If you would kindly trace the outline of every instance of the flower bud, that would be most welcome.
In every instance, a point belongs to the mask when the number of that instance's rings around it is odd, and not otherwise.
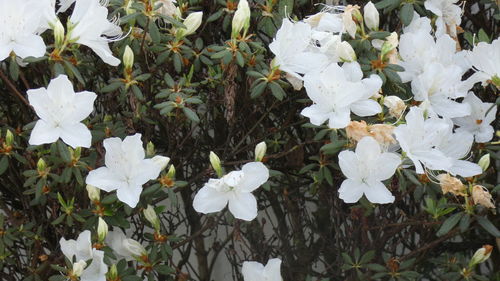
[[[13,133],[8,129],[7,128],[5,139],[5,144],[8,146],[12,146],[14,139]]]
[[[123,62],[126,69],[132,69],[134,62],[134,54],[131,48],[127,45],[125,48],[125,50],[123,56]]]
[[[167,177],[171,178],[169,179],[174,179],[175,177],[176,171],[174,165],[170,165],[169,169],[167,173]]]
[[[39,173],[45,172],[47,167],[46,166],[46,162],[42,159],[44,158],[40,158],[37,163],[37,169]]]
[[[126,2],[124,6],[124,9],[127,15],[129,15],[135,12],[135,9],[132,8],[132,2],[133,4],[134,0],[126,0]]]
[[[255,150],[255,161],[262,161],[266,153],[267,147],[266,143],[263,141],[256,145]]]
[[[169,157],[161,156],[154,156],[151,160],[157,165],[161,172],[162,171],[163,171],[169,163],[170,159]]]
[[[147,255],[147,252],[145,248],[138,242],[132,239],[128,238],[123,241],[123,247],[133,256],[135,256],[139,257],[145,255]]]
[[[493,246],[489,245],[483,245],[483,247],[477,250],[474,254],[470,261],[469,266],[470,267],[472,267],[478,264],[482,263],[487,260],[490,256],[493,249]]]
[[[239,34],[242,29],[244,29],[244,33],[246,33],[249,27],[250,21],[251,12],[247,0],[240,0],[238,4],[237,9],[233,17],[232,24],[232,37],[235,38]]]
[[[194,33],[202,23],[203,12],[195,12],[190,14],[189,14],[183,22],[183,24],[187,27],[185,28],[181,28],[176,30],[176,35],[177,39],[180,39],[186,36]]]
[[[116,264],[112,264],[108,271],[106,275],[107,275],[107,280],[118,280],[118,275],[117,268]]]
[[[483,186],[479,185],[474,185],[472,191],[472,196],[473,200],[476,205],[481,205],[487,208],[490,208],[495,209],[495,206],[493,201],[492,196],[487,189]]]
[[[363,10],[364,16],[364,20],[366,25],[370,30],[374,30],[374,31],[378,30],[379,24],[379,14],[374,4],[370,1],[364,6]]]
[[[80,277],[82,274],[87,264],[86,263],[84,260],[81,260],[73,264],[72,271],[72,275],[75,277]]]
[[[88,195],[89,199],[94,202],[98,202],[100,199],[100,190],[96,187],[88,184],[87,183],[86,188]]]
[[[65,32],[64,26],[62,24],[58,18],[54,26],[54,38],[56,47],[58,47],[62,46],[64,42]]]
[[[153,206],[149,205],[147,207],[143,212],[145,217],[153,226],[156,232],[159,232],[160,230],[160,222],[155,210],[154,210]]]
[[[403,100],[396,96],[385,96],[384,99],[383,103],[389,110],[389,115],[397,119],[399,119],[403,113],[406,107],[406,106]]]
[[[487,170],[490,164],[490,154],[486,154],[481,157],[478,163],[478,165],[482,168],[483,172]]]
[[[209,157],[212,167],[218,176],[218,177],[222,177],[222,172],[221,163],[219,158],[212,150]]]
[[[108,226],[106,222],[100,217],[98,219],[98,225],[97,229],[98,239],[99,242],[103,242],[107,235],[108,231]]]
[[[177,11],[176,13],[177,8],[174,3],[176,1],[168,0],[157,0],[156,3],[160,3],[163,5],[156,11],[160,14],[166,16],[172,17],[177,16]]]
[[[352,47],[348,42],[344,41],[343,41],[339,43],[337,47],[337,52],[340,59],[344,62],[351,62],[356,61],[357,58],[355,52]]]
[[[147,157],[151,157],[155,155],[156,154],[155,150],[155,146],[154,145],[151,141],[147,143],[146,148],[146,155]]]

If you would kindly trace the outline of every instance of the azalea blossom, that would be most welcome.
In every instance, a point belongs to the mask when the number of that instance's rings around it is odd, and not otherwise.
[[[304,18],[304,22],[308,23],[313,29],[315,31],[333,33],[337,34],[342,32],[344,28],[342,20],[342,14],[336,13],[324,12],[320,12],[305,19]]]
[[[468,52],[467,58],[477,72],[470,77],[467,81],[471,86],[478,82],[481,82],[483,86],[484,86],[491,82],[498,87],[500,87],[500,39],[497,38],[490,44],[483,42],[478,43],[474,48],[473,51]]]
[[[282,281],[280,269],[282,261],[279,258],[269,259],[265,266],[260,263],[253,261],[244,261],[242,268],[242,273],[244,281]]]
[[[143,185],[150,180],[156,179],[161,171],[169,161],[169,157],[156,156],[151,159],[145,159],[145,154],[141,138],[141,134],[136,134],[131,136],[127,136],[123,141],[119,138],[108,138],[104,140],[103,144],[106,151],[105,158],[105,167],[101,167],[95,170],[90,171],[86,179],[86,183],[108,192],[116,190],[118,199],[133,208],[138,204]]]
[[[91,143],[91,135],[90,131],[81,121],[87,117],[93,110],[93,104],[96,98],[96,93],[85,91],[75,93],[71,82],[66,75],[60,75],[56,78],[51,80],[47,88],[32,89],[27,91],[29,101],[36,113],[41,118],[37,122],[31,133],[29,141],[30,145],[37,145],[55,142],[60,138],[67,144],[74,148],[79,147],[90,147]]]
[[[285,18],[273,41],[269,46],[270,49],[275,56],[275,65],[279,66],[279,69],[300,78],[300,74],[304,74],[312,70],[324,68],[328,62],[328,58],[323,54],[313,50],[311,45],[312,31],[311,27],[309,24],[302,22],[297,22],[293,23],[289,20]]]
[[[484,103],[473,93],[471,92],[464,98],[463,103],[469,105],[471,109],[471,114],[467,116],[459,118],[454,118],[453,123],[458,126],[457,132],[464,131],[468,132],[474,135],[475,141],[479,143],[484,143],[490,141],[493,137],[494,132],[494,128],[490,125],[495,119],[497,108],[495,104],[491,103]]]
[[[127,238],[121,229],[115,229],[117,230],[110,231],[106,237],[105,243],[112,249],[115,255],[119,259],[124,259],[128,261],[131,261],[145,254],[146,252],[145,248],[138,242],[130,238]]]
[[[48,1],[34,0],[13,1],[11,0],[0,0],[0,61],[6,59],[13,51],[19,58],[34,57],[41,57],[45,54],[46,46],[41,36],[39,35],[40,27],[46,25],[47,19],[44,12],[39,11],[47,11],[50,7]]]
[[[265,165],[260,162],[252,162],[244,165],[240,171],[233,171],[225,175],[219,179],[210,179],[198,192],[195,196],[193,202],[193,206],[196,211],[206,214],[221,211],[227,205],[229,205],[229,210],[236,218],[248,221],[253,220],[257,215],[257,203],[255,198],[251,192],[258,188],[268,180],[269,176],[269,171]]]
[[[102,6],[99,0],[77,0],[72,14],[69,19],[68,34],[70,42],[82,44],[90,48],[106,63],[113,66],[116,66],[120,64],[120,60],[118,58],[114,57],[108,45],[109,41],[117,38],[122,35],[121,29],[115,22],[111,22],[107,19],[108,11],[106,7]]]
[[[422,174],[424,173],[423,165],[432,170],[449,170],[453,164],[451,159],[436,147],[439,143],[442,137],[447,134],[450,127],[448,123],[441,119],[436,117],[425,119],[423,110],[417,107],[411,107],[405,118],[407,123],[399,125],[394,131],[396,138],[407,157],[413,161],[417,173]]]
[[[344,63],[341,68],[337,63],[333,63],[323,70],[307,73],[304,77],[304,85],[310,98],[314,104],[302,110],[301,114],[309,118],[311,123],[318,126],[327,121],[330,128],[343,128],[347,126],[350,120],[350,111],[359,116],[371,116],[381,112],[382,108],[375,100],[369,98],[379,91],[382,85],[382,81],[378,75],[372,75],[368,78],[362,79],[363,74],[359,65],[356,61],[350,63]]]
[[[439,36],[448,33],[451,37],[456,38],[457,36],[457,26],[459,26],[461,22],[461,14],[462,10],[459,6],[455,4],[459,0],[426,0],[424,3],[425,8],[430,11],[434,13],[437,17],[435,22],[436,28],[436,35]]]
[[[104,255],[103,251],[92,248],[91,237],[91,231],[85,230],[78,236],[77,240],[68,240],[61,238],[59,242],[63,253],[69,260],[73,260],[74,256],[77,262],[83,261],[84,262],[92,258],[92,261],[88,267],[83,271],[80,277],[81,281],[106,281],[107,265],[103,262]]]
[[[346,203],[356,203],[364,194],[370,202],[379,204],[392,203],[395,198],[382,182],[392,177],[398,167],[401,163],[400,157],[394,153],[382,152],[379,144],[373,137],[364,137],[358,142],[355,152],[349,151],[343,151],[339,153],[339,165],[343,173],[347,178],[341,185],[339,192],[339,197]]]
[[[456,102],[454,99],[463,97],[467,94],[467,90],[463,88],[461,79],[463,72],[459,66],[455,65],[444,66],[440,63],[434,62],[430,62],[425,68],[421,74],[415,77],[411,83],[415,101],[422,101],[421,107],[426,110],[429,114],[452,118],[465,116],[470,114],[470,108],[469,104]]]

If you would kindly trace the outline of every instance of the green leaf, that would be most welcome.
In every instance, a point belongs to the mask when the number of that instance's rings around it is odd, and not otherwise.
[[[341,141],[338,141],[329,143],[322,146],[320,149],[324,154],[330,155],[335,154],[343,148],[347,143],[346,139]]]
[[[413,4],[408,3],[404,3],[400,11],[400,18],[402,22],[405,26],[408,26],[411,22],[413,18],[414,14],[414,9]]]
[[[282,101],[285,95],[285,93],[283,89],[282,89],[280,85],[275,82],[272,82],[268,84],[271,91],[274,97],[275,96],[278,100]]]
[[[101,88],[101,93],[106,93],[114,91],[121,87],[124,84],[121,82],[114,82],[110,84],[105,86],[106,87]]]
[[[442,236],[448,233],[460,220],[463,214],[464,213],[457,213],[449,217],[445,220],[436,234],[438,236]]]
[[[183,111],[187,118],[194,122],[200,122],[200,120],[197,114],[192,110],[189,108],[185,107],[184,106]]]
[[[170,267],[166,265],[159,265],[154,267],[155,271],[163,275],[167,275],[171,274],[175,272],[175,270]]]
[[[371,32],[369,33],[369,37],[373,39],[384,39],[390,35],[392,33],[385,31],[378,31],[376,32]]]
[[[267,85],[267,82],[263,81],[262,81],[254,87],[253,88],[251,91],[251,93],[250,97],[253,99],[258,97],[262,94],[265,89]]]
[[[8,158],[9,157],[5,156],[0,160],[0,175],[1,175],[7,170],[9,162],[8,163]]]
[[[388,7],[393,6],[397,3],[398,5],[400,2],[400,0],[382,0],[382,1],[375,3],[375,7],[379,10],[384,9]]]
[[[215,21],[221,17],[224,11],[225,10],[221,9],[220,10],[214,13],[208,17],[206,21],[209,22]]]
[[[478,33],[478,38],[479,42],[484,42],[489,43],[491,42],[490,38],[482,28],[481,28]]]
[[[500,237],[500,232],[497,227],[493,225],[494,224],[490,222],[487,217],[481,217],[477,216],[476,218],[479,224],[487,231],[492,235],[495,237]]]
[[[158,43],[161,41],[161,35],[156,24],[154,20],[151,20],[148,27],[150,36],[153,41],[153,42]]]
[[[57,143],[58,152],[62,159],[67,163],[71,162],[71,156],[69,152],[68,148],[60,139]]]

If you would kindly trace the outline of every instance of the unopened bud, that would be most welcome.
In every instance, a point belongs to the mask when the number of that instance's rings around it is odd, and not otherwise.
[[[126,250],[133,256],[139,257],[145,255],[147,255],[147,252],[143,246],[138,242],[132,239],[128,238],[123,241],[123,245]]]
[[[64,27],[60,21],[61,20],[57,20],[54,26],[54,38],[56,47],[58,47],[62,46],[64,42],[65,32],[65,31]]]
[[[118,280],[118,273],[116,264],[112,264],[107,273],[107,280]]]
[[[490,154],[486,154],[481,157],[478,163],[478,165],[482,168],[483,172],[487,170],[490,164]]]
[[[125,48],[125,50],[123,56],[123,62],[126,69],[132,69],[134,62],[134,54],[131,48],[127,45]]]
[[[42,159],[44,158],[40,158],[37,163],[37,169],[39,173],[47,171],[46,170],[46,162]]]
[[[220,159],[212,150],[209,157],[212,167],[216,173],[218,177],[222,177],[222,171]]]
[[[339,58],[344,62],[351,62],[356,61],[357,58],[354,50],[351,45],[348,42],[344,41],[343,41],[338,44],[337,50]]]
[[[72,271],[72,275],[75,277],[80,277],[82,274],[87,264],[86,263],[84,260],[81,260],[73,264]]]
[[[100,190],[96,187],[88,184],[87,183],[86,188],[88,195],[89,199],[94,202],[98,202],[100,199]]]
[[[155,150],[155,146],[154,145],[151,141],[147,143],[146,148],[146,155],[147,157],[151,157],[155,155],[156,154]]]
[[[184,26],[186,26],[186,28],[180,28],[176,30],[176,35],[177,39],[180,39],[186,36],[194,33],[202,23],[203,12],[195,12],[190,14],[189,14],[183,22]]]
[[[98,219],[98,225],[97,229],[98,237],[99,242],[103,242],[105,239],[107,235],[108,231],[108,226],[106,222],[100,217]]]
[[[171,178],[169,179],[174,179],[175,177],[176,171],[174,165],[170,165],[169,169],[167,173],[167,177]]]
[[[493,246],[489,245],[484,245],[484,246],[476,251],[471,259],[470,264],[469,262],[469,267],[472,267],[478,264],[482,263],[487,260],[490,256],[493,249]]]
[[[235,38],[239,34],[242,29],[244,29],[245,34],[249,27],[250,21],[251,12],[247,0],[240,0],[232,21],[232,37]]]
[[[255,161],[262,161],[266,153],[267,147],[266,143],[264,142],[260,142],[260,143],[256,145],[255,150]]]
[[[145,217],[153,226],[156,232],[159,232],[160,230],[160,222],[155,210],[154,210],[153,206],[149,205],[147,207],[143,212]]]
[[[13,133],[8,129],[7,129],[6,133],[5,142],[7,146],[12,146],[14,139]]]
[[[378,30],[379,24],[379,14],[374,4],[370,1],[365,5],[363,9],[364,15],[364,21],[367,27],[371,30]]]

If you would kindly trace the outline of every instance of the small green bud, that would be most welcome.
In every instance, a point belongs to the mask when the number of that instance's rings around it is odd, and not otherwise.
[[[42,159],[44,158],[40,158],[37,163],[37,169],[39,173],[45,172],[47,167],[46,166],[46,162]]]
[[[12,146],[14,140],[14,136],[12,132],[8,129],[7,130],[5,140],[6,145],[8,146]]]
[[[469,265],[470,268],[473,267],[478,264],[482,263],[487,260],[490,256],[493,249],[493,246],[489,245],[484,245],[483,247],[477,250],[471,259]]]
[[[170,165],[170,167],[167,173],[167,177],[171,178],[169,179],[174,179],[175,177],[176,171],[174,165]]]
[[[62,46],[64,42],[65,32],[64,26],[62,24],[59,19],[58,19],[54,26],[54,38],[56,47],[60,47]]]
[[[481,157],[478,163],[478,165],[482,168],[483,172],[487,170],[490,164],[490,154],[486,154]]]
[[[255,161],[262,161],[266,153],[267,147],[266,143],[264,142],[260,142],[260,143],[256,145],[255,150]]]
[[[87,184],[86,188],[88,195],[89,199],[94,202],[99,201],[100,199],[100,191],[97,187]]]
[[[151,141],[147,143],[146,148],[146,153],[147,157],[152,157],[156,154],[155,150],[155,146],[154,145]]]
[[[98,240],[101,244],[102,243],[106,237],[108,233],[108,226],[106,222],[100,217],[98,219],[98,228],[97,226]]]
[[[107,275],[107,280],[116,280],[118,277],[117,267],[116,264],[113,264],[109,269]]]
[[[125,48],[125,50],[123,56],[123,62],[126,70],[127,69],[132,69],[134,62],[134,54],[131,48],[127,45]]]
[[[149,205],[147,207],[143,212],[145,217],[153,226],[156,232],[159,232],[160,230],[160,222],[155,210],[154,210],[153,206]]]
[[[222,171],[220,159],[212,150],[209,157],[210,161],[210,162],[212,166],[218,177],[222,177],[223,174]]]

